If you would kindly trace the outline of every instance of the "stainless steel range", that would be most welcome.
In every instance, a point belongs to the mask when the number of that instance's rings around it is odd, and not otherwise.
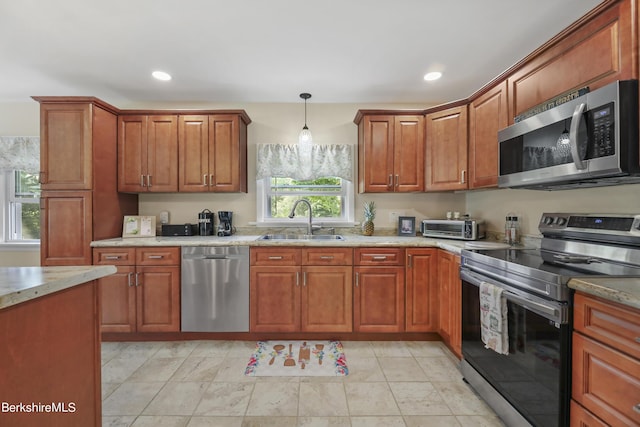
[[[568,286],[568,281],[575,277],[612,276],[640,276],[640,215],[544,213],[538,227],[543,236],[540,249],[463,250],[460,274],[462,281],[462,371],[466,381],[476,390],[509,426],[569,426],[572,293]],[[508,354],[500,354],[485,347],[481,335],[479,287],[484,281],[500,288],[507,303],[507,318]]]

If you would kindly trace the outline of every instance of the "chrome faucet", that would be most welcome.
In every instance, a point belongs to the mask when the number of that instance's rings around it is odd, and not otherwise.
[[[313,234],[312,223],[312,208],[310,202],[306,199],[300,199],[295,202],[289,215],[287,216],[290,218],[294,218],[295,214],[295,211],[299,203],[303,202],[307,205],[309,213],[308,226],[308,235],[312,235]]]

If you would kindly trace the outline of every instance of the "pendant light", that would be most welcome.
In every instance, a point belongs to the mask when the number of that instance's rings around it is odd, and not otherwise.
[[[312,144],[312,135],[308,128],[306,123],[307,115],[307,99],[311,98],[311,94],[307,93],[300,93],[300,98],[304,99],[305,105],[305,115],[304,126],[302,130],[299,135],[298,143],[301,148],[309,150]]]

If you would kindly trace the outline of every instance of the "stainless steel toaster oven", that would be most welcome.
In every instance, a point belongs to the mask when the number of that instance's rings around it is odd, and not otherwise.
[[[466,218],[464,219],[427,219],[422,221],[421,231],[424,237],[446,238],[450,239],[469,240],[475,240],[485,238],[485,226],[484,221],[480,220]]]

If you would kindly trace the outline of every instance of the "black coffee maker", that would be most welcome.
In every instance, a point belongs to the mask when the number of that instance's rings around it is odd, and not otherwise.
[[[229,236],[233,234],[232,217],[232,211],[219,211],[218,213],[219,221],[217,235],[220,236]]]
[[[204,236],[213,235],[214,223],[215,216],[214,212],[210,211],[208,208],[198,214],[198,228],[200,236]]]

